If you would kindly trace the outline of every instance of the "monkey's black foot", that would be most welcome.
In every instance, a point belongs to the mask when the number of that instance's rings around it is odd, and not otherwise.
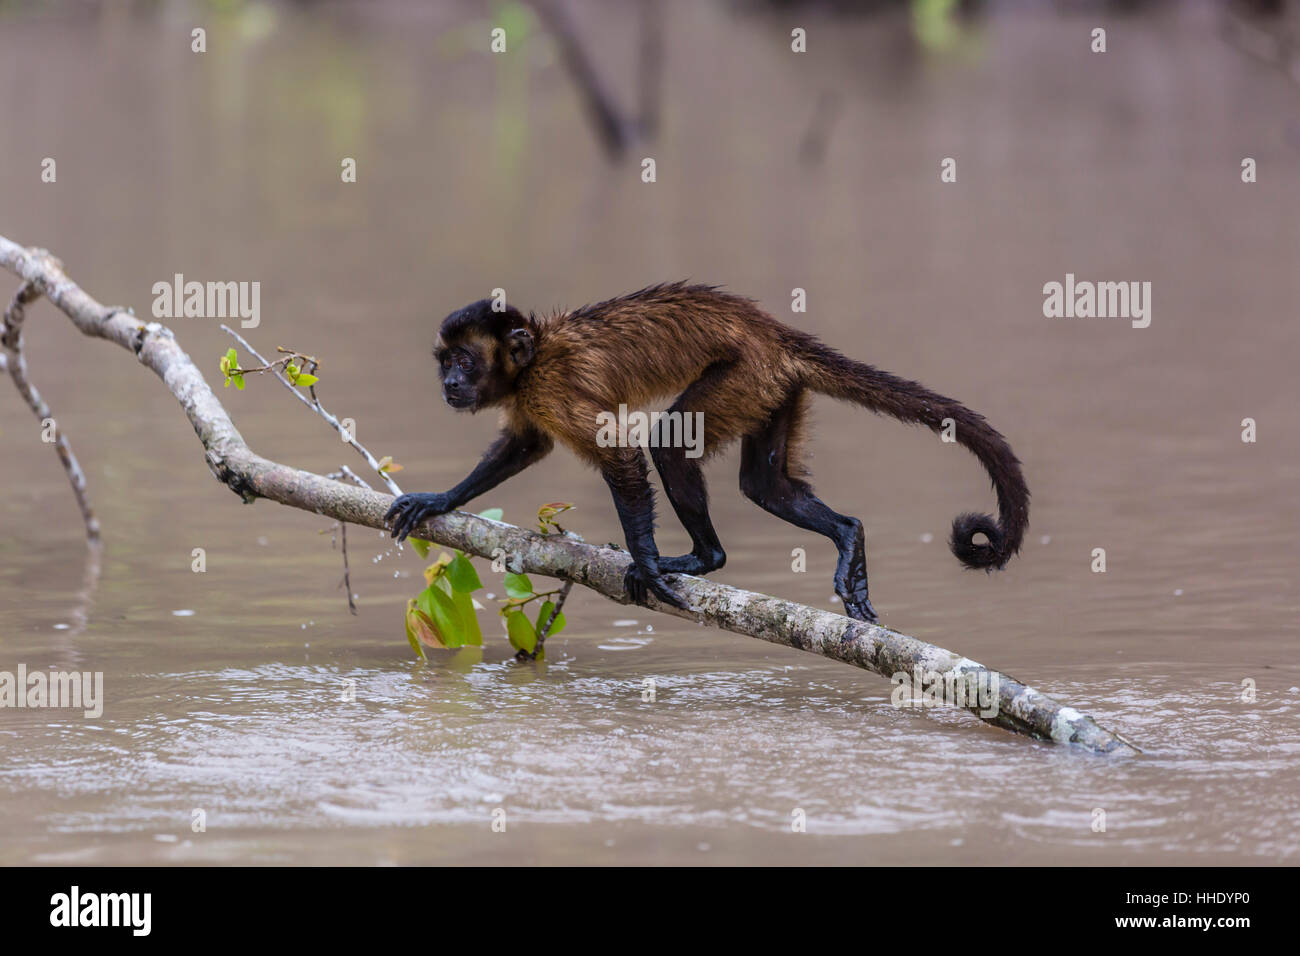
[[[878,616],[868,597],[868,583],[865,558],[865,549],[861,539],[860,527],[854,541],[847,550],[841,552],[841,557],[835,578],[835,590],[844,605],[846,614],[852,618],[870,623],[878,623]]]
[[[451,503],[444,494],[405,494],[397,499],[386,514],[385,520],[390,523],[392,537],[400,542],[407,538],[422,522],[452,510]]]
[[[648,593],[652,593],[663,603],[685,610],[689,610],[688,605],[668,588],[663,576],[647,577],[634,564],[625,574],[624,584],[630,599],[635,603],[644,603]]]
[[[869,601],[864,597],[859,601],[844,601],[845,613],[852,618],[874,624],[879,623],[878,615]]]
[[[693,552],[685,555],[670,557],[660,557],[659,566],[661,573],[670,574],[679,574],[702,575],[718,569],[724,566],[726,558],[724,553],[720,549],[702,556]]]

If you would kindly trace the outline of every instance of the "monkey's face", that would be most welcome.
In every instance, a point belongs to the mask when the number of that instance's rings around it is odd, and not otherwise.
[[[447,346],[440,343],[434,354],[439,366],[444,401],[453,408],[459,410],[476,410],[486,404],[483,386],[486,379],[484,357],[478,349],[464,345]]]
[[[500,312],[492,311],[489,300],[483,300],[451,314],[444,321],[433,353],[439,367],[444,400],[454,409],[475,411],[504,402],[517,387],[519,374],[533,361],[535,351],[533,334],[523,315],[511,306]]]

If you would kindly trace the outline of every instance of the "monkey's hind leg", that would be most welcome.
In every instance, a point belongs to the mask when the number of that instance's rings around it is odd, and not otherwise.
[[[686,555],[659,558],[661,572],[702,575],[724,567],[726,556],[709,517],[707,487],[700,464],[701,456],[688,459],[685,444],[685,418],[703,404],[708,393],[726,382],[730,364],[718,363],[709,368],[700,379],[687,388],[668,410],[671,416],[659,419],[651,454],[666,494],[679,520],[692,539],[692,551]],[[705,432],[698,436],[706,445],[698,451],[707,452],[710,438],[705,422]],[[680,423],[674,434],[673,422]]]
[[[721,568],[725,564],[726,556],[711,521],[708,510],[707,488],[699,462],[685,458],[685,448],[653,448],[652,456],[661,478],[666,495],[680,521],[691,537],[693,547],[690,554],[660,558],[659,565],[662,572],[702,575]]]
[[[839,558],[834,578],[835,591],[842,601],[848,616],[875,624],[879,619],[869,600],[864,531],[858,519],[835,512],[816,497],[807,481],[791,476],[792,459],[796,454],[806,402],[802,391],[795,391],[777,411],[766,426],[742,440],[741,491],[763,509],[799,527],[825,535],[837,545]]]
[[[686,610],[687,604],[670,589],[665,580],[654,538],[653,491],[648,480],[648,470],[644,455],[639,448],[625,449],[612,449],[601,464],[602,475],[611,491],[617,512],[624,531],[627,545],[634,562],[625,575],[624,586],[633,601],[642,603],[648,591],[667,604]]]

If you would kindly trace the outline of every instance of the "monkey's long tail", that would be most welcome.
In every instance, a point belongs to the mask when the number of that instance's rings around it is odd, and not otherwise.
[[[821,343],[811,342],[802,350],[810,367],[804,384],[826,395],[853,402],[908,423],[919,423],[938,433],[951,426],[955,440],[974,454],[986,468],[996,492],[1000,518],[996,521],[986,514],[964,513],[954,518],[950,546],[953,553],[967,567],[986,570],[1001,569],[1020,548],[1028,521],[1029,493],[1018,460],[1006,440],[982,416],[954,400],[928,390],[924,386],[848,358]],[[972,538],[981,532],[989,543],[976,543]]]

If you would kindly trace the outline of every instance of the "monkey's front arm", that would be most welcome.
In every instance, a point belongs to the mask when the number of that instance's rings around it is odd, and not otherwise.
[[[489,448],[482,459],[466,478],[447,492],[404,494],[396,500],[386,515],[386,521],[390,523],[392,536],[399,541],[404,540],[424,521],[455,509],[495,487],[545,456],[553,447],[553,441],[543,433],[533,430],[518,432],[506,429]]]

